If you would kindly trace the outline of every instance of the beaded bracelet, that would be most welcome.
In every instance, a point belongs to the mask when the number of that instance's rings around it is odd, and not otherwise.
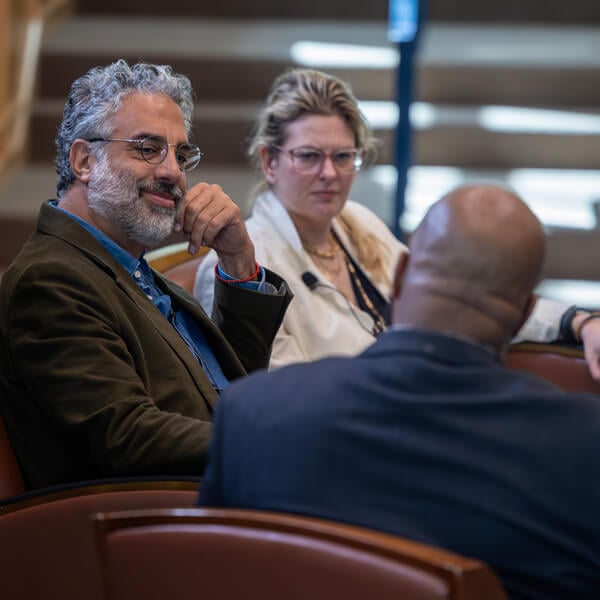
[[[260,271],[260,266],[258,262],[255,262],[256,268],[252,275],[248,277],[241,279],[232,279],[234,278],[227,279],[219,275],[218,268],[218,262],[215,266],[214,271],[216,277],[222,282],[231,284],[248,282],[254,280],[259,275]]]
[[[593,319],[600,319],[600,312],[592,312],[582,319],[577,328],[574,332],[574,336],[575,340],[578,344],[582,344],[581,335],[582,330],[586,323]]]

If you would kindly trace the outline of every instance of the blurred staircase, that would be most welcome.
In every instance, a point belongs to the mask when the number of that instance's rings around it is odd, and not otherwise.
[[[304,40],[394,49],[386,39],[387,1],[369,2],[362,0],[306,0],[299,4],[270,0],[222,0],[217,3],[192,3],[187,0],[105,0],[101,2],[79,1],[74,16],[45,38],[40,63],[37,96],[31,121],[28,165],[0,191],[0,269],[12,258],[32,228],[40,202],[54,194],[53,142],[70,83],[92,66],[119,59],[167,63],[190,77],[198,97],[193,136],[207,156],[192,176],[191,183],[199,178],[220,183],[248,211],[247,196],[256,178],[244,159],[244,145],[255,115],[274,77],[295,61],[289,50],[294,42]],[[472,0],[428,0],[426,26],[418,55],[414,160],[422,177],[434,181],[437,166],[458,169],[467,177],[503,180],[511,168],[600,170],[600,132],[565,131],[549,133],[532,130],[493,130],[482,125],[479,108],[486,105],[521,106],[600,116],[600,3],[520,0],[488,3]],[[553,228],[546,276],[600,280],[600,269],[591,257],[600,255],[600,230],[565,230]],[[367,203],[389,221],[393,188],[389,167],[393,162],[394,128],[388,124],[374,127],[383,142],[377,168],[360,175],[353,197]],[[395,67],[367,68],[321,66],[349,81],[362,101],[391,101],[395,93]]]

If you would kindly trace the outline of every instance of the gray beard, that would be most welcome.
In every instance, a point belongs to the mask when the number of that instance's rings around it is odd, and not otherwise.
[[[174,189],[175,194],[180,196],[174,209],[147,204],[141,200],[140,193],[144,186],[149,184],[139,183],[131,172],[126,169],[116,170],[105,157],[99,157],[92,171],[88,186],[88,205],[94,212],[103,217],[127,235],[127,237],[146,247],[156,246],[172,233],[178,209],[184,194],[179,188]]]

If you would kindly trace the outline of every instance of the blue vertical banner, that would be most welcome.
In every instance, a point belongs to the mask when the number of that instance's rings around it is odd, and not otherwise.
[[[397,44],[400,56],[396,81],[396,99],[399,117],[395,137],[395,164],[397,171],[397,178],[394,217],[394,234],[401,239],[405,237],[400,225],[405,206],[405,198],[408,176],[408,171],[412,162],[412,131],[410,121],[410,108],[413,97],[414,73],[414,61],[423,15],[422,6],[423,0],[389,0],[388,39]]]
[[[414,41],[417,37],[419,21],[419,0],[389,0],[388,39],[393,42],[398,43],[405,43]]]

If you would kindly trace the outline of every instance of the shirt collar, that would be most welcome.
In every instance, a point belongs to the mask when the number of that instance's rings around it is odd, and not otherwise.
[[[112,256],[128,273],[131,277],[142,263],[147,264],[142,254],[139,260],[133,256],[101,231],[88,222],[70,212],[58,207],[58,200],[53,200],[48,204],[67,215],[75,221],[90,233]]]
[[[501,361],[501,355],[492,347],[465,336],[434,331],[401,325],[392,325],[380,336],[372,348],[380,348],[385,351],[391,349],[413,355],[418,353],[438,357],[443,356],[448,363],[464,364],[469,363],[496,363]]]

